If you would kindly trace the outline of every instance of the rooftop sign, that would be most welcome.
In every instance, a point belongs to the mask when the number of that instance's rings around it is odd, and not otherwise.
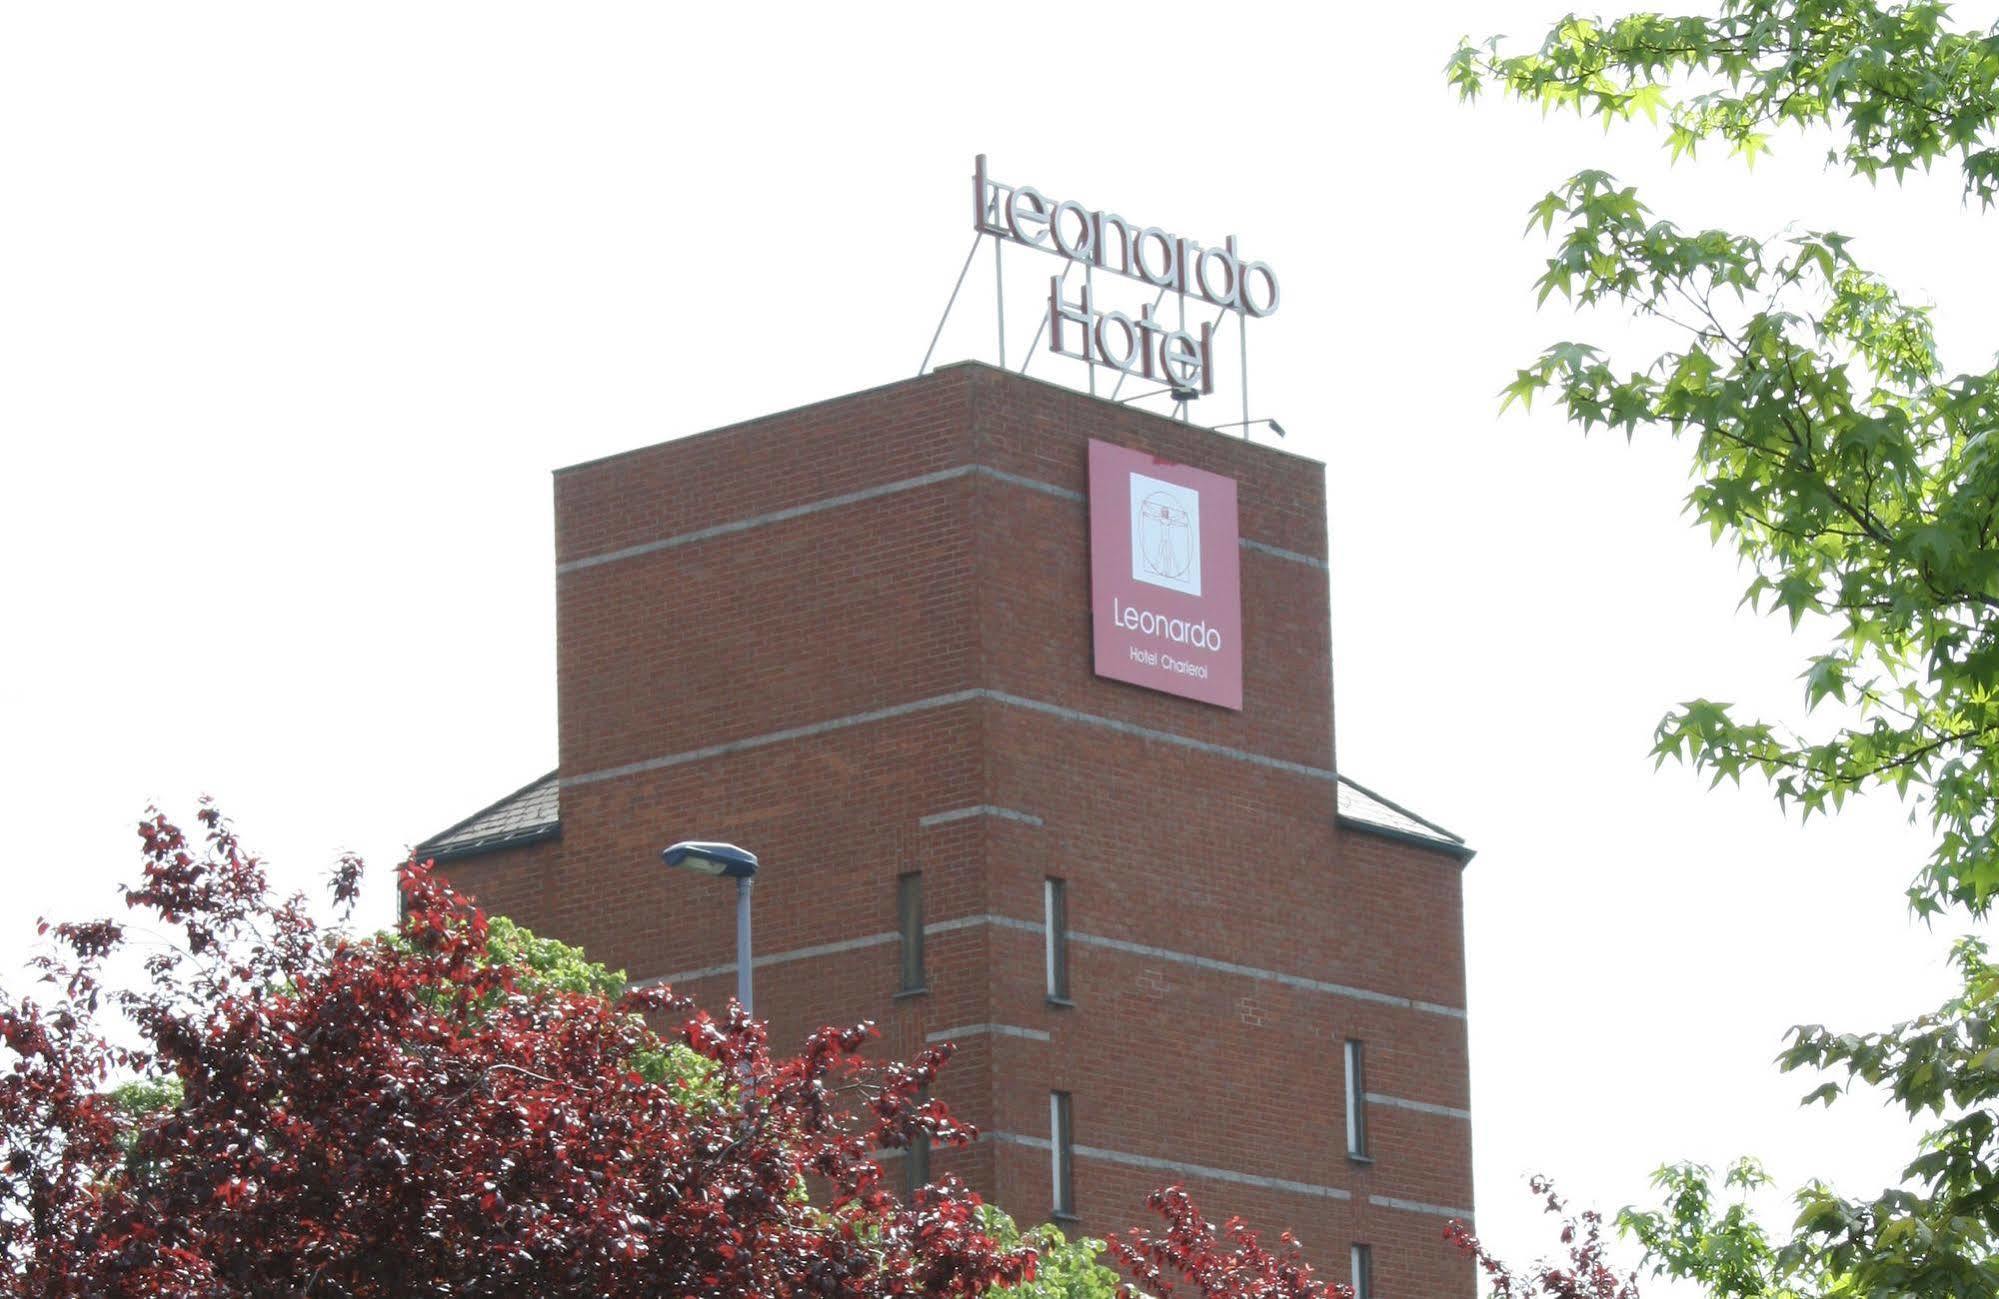
[[[986,155],[979,154],[972,174],[975,240],[918,373],[926,372],[978,248],[989,236],[993,244],[998,363],[1006,369],[1008,324],[1002,250],[1012,244],[1060,258],[1061,273],[1049,276],[1046,303],[1020,372],[1026,373],[1046,333],[1051,352],[1084,361],[1092,396],[1102,369],[1117,373],[1109,397],[1125,401],[1170,396],[1176,418],[1188,419],[1188,402],[1216,391],[1217,335],[1233,314],[1243,406],[1242,419],[1212,426],[1216,429],[1267,424],[1281,437],[1284,430],[1272,420],[1250,418],[1248,379],[1248,320],[1275,314],[1282,299],[1277,272],[1266,262],[1245,256],[1235,235],[1208,244],[1068,197],[1051,196],[1032,186],[998,181],[989,174]],[[1125,383],[1158,385],[1120,398]],[[1136,282],[1137,292],[1116,292],[1119,281]],[[1149,304],[1137,295],[1151,290]]]
[[[989,178],[983,153],[974,162],[975,230],[1024,245],[1056,253],[1068,260],[1136,279],[1160,290],[1193,296],[1210,305],[1260,318],[1276,312],[1281,296],[1276,273],[1266,262],[1242,260],[1233,235],[1218,246],[1204,246],[1155,226],[1139,226],[1114,213],[1089,209],[1073,199],[1052,200],[1031,186],[1009,186]]]
[[[977,234],[1055,254],[1072,264],[1050,280],[1046,326],[1051,351],[1169,387],[1177,399],[1214,392],[1215,326],[1232,311],[1241,322],[1274,314],[1282,298],[1276,272],[1264,261],[1243,259],[1234,235],[1210,246],[1067,198],[1052,198],[1031,186],[1006,184],[990,178],[984,154],[976,157],[974,177],[974,224]],[[1098,269],[1140,282],[1158,291],[1151,305],[1140,307],[1136,320],[1124,311],[1102,309],[1093,277]],[[1220,309],[1221,315],[1189,332],[1186,321],[1188,302]],[[1156,315],[1169,292],[1178,298],[1178,323],[1171,326]],[[1064,285],[1074,265],[1084,268],[1083,284],[1071,294]]]

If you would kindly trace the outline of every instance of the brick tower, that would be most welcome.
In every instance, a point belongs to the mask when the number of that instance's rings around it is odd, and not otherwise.
[[[660,867],[659,849],[678,838],[724,839],[755,850],[756,1005],[782,1050],[822,1023],[876,1020],[890,1055],[949,1039],[959,1046],[939,1093],[983,1134],[974,1147],[930,1153],[930,1173],[956,1172],[1025,1223],[1054,1217],[1095,1235],[1142,1222],[1146,1191],[1184,1181],[1209,1213],[1297,1231],[1330,1279],[1366,1270],[1375,1296],[1471,1296],[1472,1270],[1442,1239],[1445,1221],[1471,1212],[1471,1181],[1460,871],[1471,854],[1457,838],[1335,773],[1324,471],[1319,463],[975,363],[558,471],[555,478],[560,742],[558,770],[421,845],[483,903],[639,979],[665,979],[718,1010],[733,990],[733,892],[718,882]],[[1092,495],[1092,442],[1233,485],[1240,540],[1205,559],[1209,591],[1240,579],[1240,708],[1100,675],[1103,612],[1093,601],[1091,516],[1126,503]],[[1173,514],[1151,535],[1173,558]]]

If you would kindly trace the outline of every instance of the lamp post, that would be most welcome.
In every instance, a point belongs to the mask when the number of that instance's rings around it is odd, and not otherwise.
[[[695,841],[683,841],[664,849],[660,857],[667,867],[688,869],[705,875],[733,878],[737,884],[736,948],[737,984],[736,998],[746,1015],[753,1015],[752,984],[751,889],[759,862],[754,854],[733,844]]]

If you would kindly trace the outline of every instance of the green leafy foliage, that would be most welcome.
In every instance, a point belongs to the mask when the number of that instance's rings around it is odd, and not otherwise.
[[[1072,1240],[1050,1223],[1022,1232],[1011,1217],[995,1206],[987,1205],[980,1210],[979,1225],[1004,1251],[1014,1252],[1025,1246],[1037,1251],[1038,1259],[1034,1277],[989,1292],[990,1299],[1118,1299],[1121,1283],[1119,1274],[1101,1261],[1105,1242],[1084,1237]]]
[[[1619,1218],[1619,1227],[1642,1243],[1656,1272],[1697,1282],[1716,1299],[1753,1299],[1797,1293],[1775,1279],[1778,1257],[1765,1231],[1750,1212],[1745,1197],[1769,1184],[1768,1176],[1754,1160],[1740,1159],[1723,1172],[1722,1187],[1730,1201],[1717,1207],[1713,1169],[1688,1162],[1659,1169],[1653,1183],[1666,1196],[1663,1206],[1654,1210],[1625,1209]]]
[[[1999,1232],[1999,1134],[1993,1110],[1999,1103],[1999,978],[1980,943],[1965,940],[1952,951],[1963,989],[1937,1010],[1875,1034],[1837,1032],[1815,1025],[1796,1028],[1780,1060],[1785,1070],[1814,1069],[1836,1076],[1806,1096],[1804,1104],[1833,1104],[1858,1083],[1918,1121],[1931,1120],[1899,1185],[1864,1199],[1843,1197],[1821,1182],[1810,1183],[1796,1193],[1797,1214],[1789,1239],[1774,1240],[1748,1209],[1747,1196],[1769,1185],[1768,1175],[1753,1160],[1740,1160],[1717,1178],[1710,1167],[1682,1163],[1659,1170],[1654,1182],[1666,1197],[1657,1209],[1624,1211],[1619,1224],[1643,1246],[1655,1271],[1694,1282],[1717,1299],[1786,1299],[1790,1296],[1903,1295],[1965,1297],[1999,1295],[1999,1262],[1993,1248]]]
[[[1832,127],[1839,140],[1828,157],[1871,181],[1884,171],[1896,177],[1949,156],[1959,159],[1967,192],[1989,205],[1999,193],[1999,34],[1955,29],[1948,5],[1934,2],[1886,6],[1866,0],[1731,0],[1715,15],[1671,16],[1645,12],[1613,19],[1571,16],[1557,23],[1536,51],[1502,56],[1499,40],[1461,43],[1448,66],[1449,81],[1469,100],[1489,86],[1544,107],[1600,117],[1608,124],[1638,117],[1662,126],[1673,157],[1692,155],[1704,141],[1719,141],[1749,162],[1770,149],[1773,132],[1787,125]]]
[[[1686,510],[1713,539],[1734,549],[1748,575],[1742,601],[1820,639],[1803,659],[1801,715],[1786,721],[1743,716],[1731,703],[1695,697],[1658,724],[1654,756],[1688,763],[1717,782],[1753,776],[1808,818],[1868,789],[1891,789],[1934,828],[1934,849],[1908,890],[1919,917],[1954,908],[1985,919],[1999,890],[1999,519],[1999,369],[1952,374],[1941,363],[1930,314],[1861,262],[1846,238],[1829,230],[1771,236],[1678,227],[1601,169],[1575,174],[1529,207],[1527,226],[1553,242],[1535,293],[1586,307],[1613,307],[1663,326],[1672,343],[1632,364],[1585,340],[1550,345],[1502,389],[1502,407],[1550,400],[1583,430],[1666,431],[1687,449],[1692,482]],[[1954,158],[1982,207],[1999,198],[1999,33],[1959,28],[1943,3],[1879,4],[1858,0],[1726,0],[1710,15],[1561,19],[1533,52],[1505,54],[1498,40],[1459,46],[1446,75],[1466,100],[1489,89],[1551,109],[1660,124],[1675,158],[1716,140],[1753,162],[1787,122],[1831,137],[1830,163],[1869,181]],[[1999,979],[1978,944],[1954,950],[1963,990],[1936,1011],[1871,1035],[1798,1027],[1779,1062],[1831,1075],[1804,1103],[1832,1105],[1856,1086],[1883,1095],[1924,1129],[1900,1182],[1869,1198],[1849,1198],[1816,1181],[1799,1190],[1789,1232],[1771,1231],[1748,1207],[1769,1180],[1757,1164],[1667,1166],[1656,1178],[1664,1203],[1620,1217],[1654,1269],[1723,1299],[1936,1296],[1988,1299],[1999,1292],[1999,1119]],[[1498,1292],[1558,1297],[1609,1292],[1611,1273],[1592,1291],[1574,1266],[1515,1275],[1480,1250]]]
[[[118,1141],[129,1157],[136,1143],[141,1128],[157,1116],[176,1108],[184,1098],[184,1087],[177,1078],[141,1078],[123,1084],[113,1089],[110,1095],[111,1106],[118,1123]]]
[[[1586,306],[1610,303],[1681,328],[1680,343],[1635,366],[1619,366],[1598,346],[1569,340],[1547,348],[1503,389],[1502,406],[1549,396],[1584,430],[1663,428],[1689,442],[1694,482],[1687,509],[1717,539],[1732,543],[1751,575],[1743,600],[1801,625],[1810,614],[1829,619],[1832,642],[1801,671],[1809,728],[1741,717],[1728,703],[1695,698],[1660,723],[1655,755],[1689,762],[1718,781],[1756,774],[1809,817],[1873,785],[1919,800],[1938,832],[1937,849],[1909,894],[1925,914],[1955,902],[1982,916],[1999,888],[1999,778],[1987,753],[1999,719],[1999,370],[1948,375],[1939,364],[1930,317],[1860,263],[1844,237],[1827,231],[1769,239],[1718,230],[1686,230],[1656,216],[1606,171],[1576,174],[1530,208],[1529,224],[1555,240],[1536,292]],[[1488,80],[1545,103],[1583,83],[1618,116],[1631,102],[1615,85],[1725,59],[1724,74],[1760,88],[1724,115],[1764,115],[1785,84],[1751,71],[1778,49],[1812,49],[1811,59],[1871,66],[1925,32],[1915,59],[1951,59],[1957,95],[1971,76],[1999,77],[1989,44],[1936,29],[1937,5],[1884,13],[1869,5],[1731,4],[1699,39],[1679,20],[1564,21],[1538,56],[1459,59],[1451,73],[1464,90]],[[1666,100],[1676,119],[1743,98],[1704,94]],[[1798,24],[1832,20],[1846,53],[1831,55]],[[1870,15],[1882,26],[1865,56],[1853,54],[1854,22]],[[1882,77],[1839,74],[1848,99]],[[1855,148],[1885,148],[1872,126]]]
[[[614,1003],[629,986],[623,970],[614,971],[589,959],[583,949],[541,936],[501,915],[486,918],[485,946],[476,963],[482,968],[502,965],[512,970],[515,993],[531,999],[570,993]],[[730,1091],[710,1062],[683,1045],[670,1043],[638,1050],[627,1063],[647,1083],[675,1085],[691,1101],[704,1100],[721,1102]],[[379,935],[373,940],[400,951],[410,951],[409,941],[394,933]]]
[[[1883,1093],[1914,1120],[1940,1119],[1922,1136],[1916,1156],[1905,1169],[1905,1185],[1864,1201],[1844,1199],[1817,1183],[1799,1193],[1798,1237],[1779,1256],[1786,1267],[1852,1277],[1879,1292],[1961,1295],[1999,1295],[1999,1262],[1993,1248],[1999,1232],[1999,1141],[1995,1140],[1994,1105],[1999,1103],[1999,1026],[1993,1018],[1999,980],[1982,944],[1968,939],[1953,948],[1963,990],[1936,1011],[1875,1034],[1836,1033],[1815,1025],[1797,1028],[1782,1059],[1785,1069],[1812,1068],[1845,1074],[1845,1086],[1831,1082],[1805,1099],[1830,1104],[1853,1082]]]
[[[615,999],[623,994],[627,981],[623,971],[613,971],[589,959],[583,949],[540,936],[502,916],[492,916],[488,922],[486,960],[512,965],[518,973],[517,984],[526,993],[561,992]]]
[[[504,917],[491,917],[488,923],[487,959],[512,966],[517,972],[517,986],[529,997],[551,992],[593,995],[612,1002],[622,996],[628,984],[623,970],[613,971],[589,959],[582,949],[536,934]],[[647,1082],[661,1084],[670,1082],[690,1095],[720,1100],[725,1091],[711,1063],[683,1045],[669,1044],[662,1050],[646,1050],[635,1053],[630,1065]]]

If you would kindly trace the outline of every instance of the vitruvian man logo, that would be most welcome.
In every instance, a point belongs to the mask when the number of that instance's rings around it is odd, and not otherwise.
[[[1133,534],[1132,575],[1135,580],[1198,596],[1201,592],[1199,517],[1199,494],[1193,489],[1132,473],[1130,491]]]
[[[1146,496],[1140,505],[1140,537],[1143,563],[1150,573],[1171,581],[1185,580],[1194,561],[1195,552],[1190,513],[1177,497],[1160,491]]]

